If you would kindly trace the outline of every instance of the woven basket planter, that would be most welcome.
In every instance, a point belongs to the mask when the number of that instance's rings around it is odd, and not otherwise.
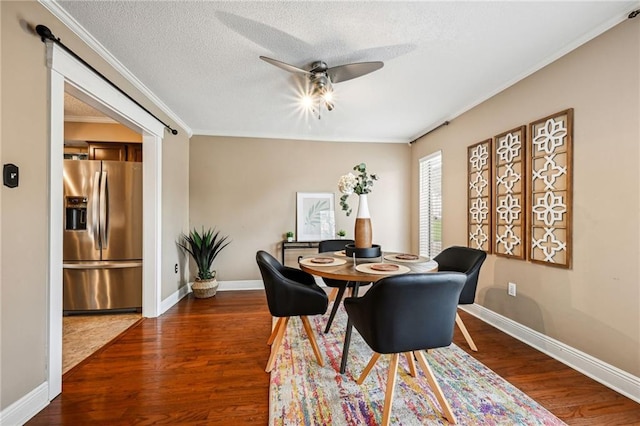
[[[192,283],[192,290],[195,298],[207,298],[215,296],[216,293],[219,286],[218,280],[214,278],[209,280],[197,280]]]

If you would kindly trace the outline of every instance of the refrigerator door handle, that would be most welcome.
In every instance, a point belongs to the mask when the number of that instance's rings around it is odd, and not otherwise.
[[[99,211],[100,205],[99,201],[100,185],[100,176],[101,172],[97,171],[94,175],[93,184],[93,191],[91,199],[92,215],[92,222],[90,228],[90,235],[94,242],[94,247],[97,251],[101,249],[101,245],[99,233],[99,226],[100,222]]]
[[[103,170],[100,185],[100,232],[101,248],[105,250],[108,246],[108,224],[109,220],[108,207],[108,193],[107,176],[107,172]]]
[[[108,262],[101,261],[97,262],[71,263],[63,263],[63,269],[73,269],[77,270],[88,269],[120,269],[129,268],[142,267],[142,261],[128,261]]]

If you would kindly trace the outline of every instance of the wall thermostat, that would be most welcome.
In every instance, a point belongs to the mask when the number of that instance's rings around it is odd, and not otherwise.
[[[14,188],[18,186],[19,180],[19,169],[17,165],[8,163],[4,165],[3,170],[3,179],[4,185],[10,188]]]

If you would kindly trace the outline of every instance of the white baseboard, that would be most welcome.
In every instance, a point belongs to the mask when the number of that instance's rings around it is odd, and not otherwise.
[[[460,306],[460,308],[504,332],[578,371],[619,393],[635,401],[640,403],[640,378],[626,372],[601,360],[516,322],[477,304]]]
[[[0,412],[0,426],[16,426],[24,424],[49,404],[48,393],[48,384],[45,382],[40,385],[29,393]]]
[[[220,281],[218,291],[246,290],[264,290],[263,280],[239,280],[237,281]]]
[[[243,290],[264,290],[264,288],[262,280],[246,280],[244,281],[220,281],[218,291]],[[159,315],[163,314],[191,292],[189,284],[181,287],[175,292],[161,302],[160,311]]]
[[[189,285],[184,285],[175,292],[161,302],[160,310],[159,315],[163,314],[177,303],[183,298],[191,292]]]

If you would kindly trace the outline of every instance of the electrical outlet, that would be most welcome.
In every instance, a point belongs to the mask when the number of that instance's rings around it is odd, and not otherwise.
[[[174,270],[176,275],[177,273],[178,275],[178,265],[176,262]]]
[[[516,295],[516,283],[510,282],[508,284],[508,295],[515,297]]]

